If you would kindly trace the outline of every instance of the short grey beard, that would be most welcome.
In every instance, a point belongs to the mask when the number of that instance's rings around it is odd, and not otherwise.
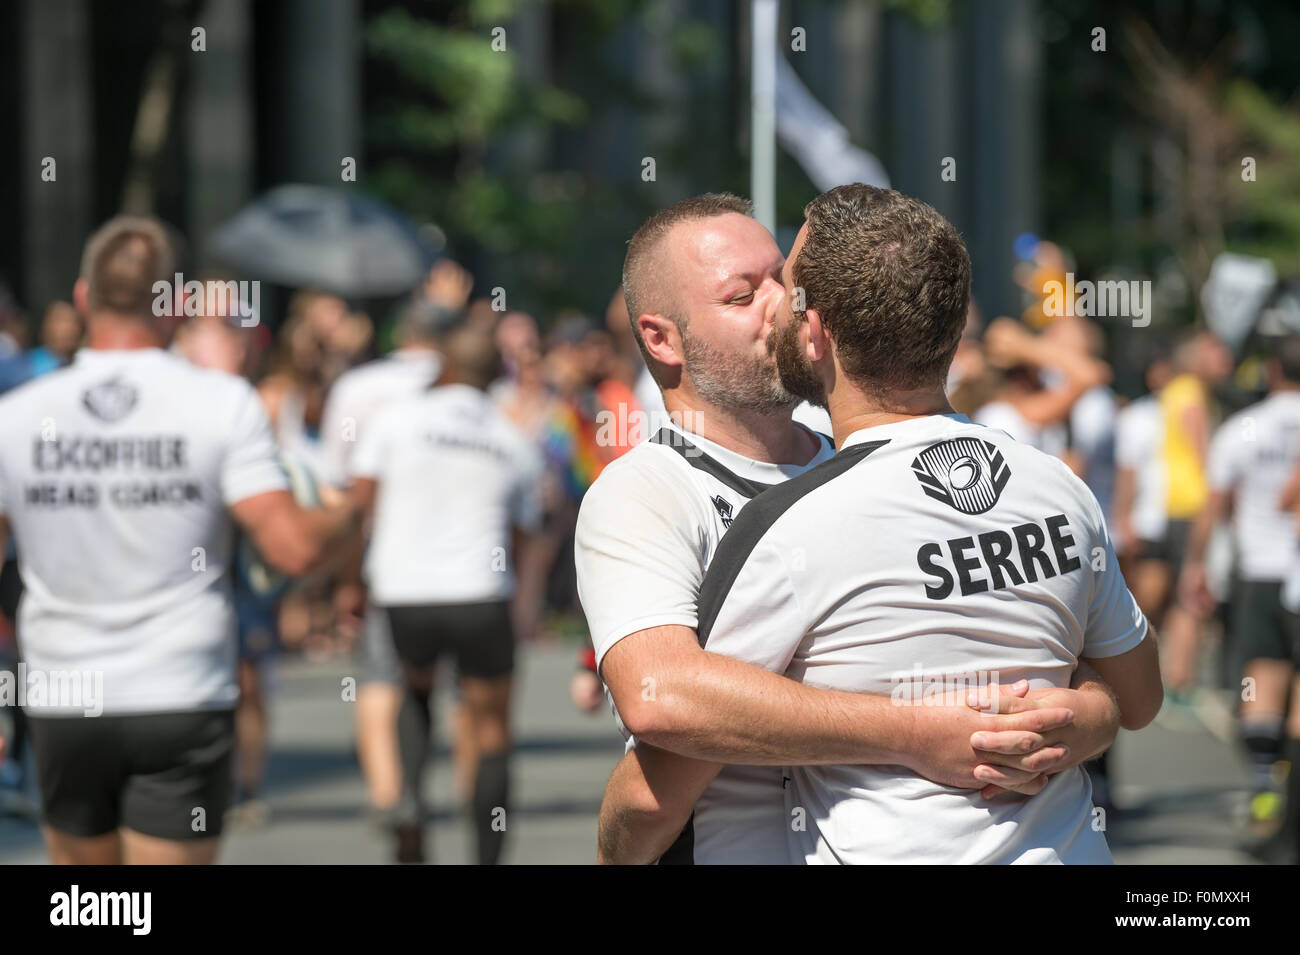
[[[722,353],[683,331],[684,366],[697,393],[708,402],[726,411],[752,411],[767,414],[793,409],[801,401],[783,387],[773,363],[766,367],[763,361]]]

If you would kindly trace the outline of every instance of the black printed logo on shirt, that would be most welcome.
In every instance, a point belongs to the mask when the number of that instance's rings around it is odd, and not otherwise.
[[[724,529],[731,526],[733,519],[733,509],[731,504],[719,495],[715,495],[711,500],[718,512],[722,522]]]
[[[912,463],[912,468],[925,493],[968,515],[983,514],[996,504],[1010,477],[1010,470],[1000,450],[992,443],[977,438],[963,437],[938,443],[921,452]]]
[[[135,387],[115,377],[88,389],[82,394],[82,404],[92,415],[107,423],[119,421],[132,411],[137,402],[138,393]]]

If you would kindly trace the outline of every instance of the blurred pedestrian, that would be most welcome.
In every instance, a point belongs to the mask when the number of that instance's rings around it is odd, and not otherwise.
[[[323,413],[321,434],[325,479],[343,490],[351,486],[351,457],[379,414],[392,403],[421,394],[433,384],[443,365],[437,344],[439,337],[460,320],[461,312],[424,298],[413,298],[399,310],[395,332],[396,348],[387,355],[343,373],[331,388]],[[345,564],[334,587],[333,605],[339,626],[358,637],[354,653],[360,665],[355,712],[358,756],[367,787],[369,805],[378,819],[386,819],[401,798],[402,774],[397,738],[397,720],[402,698],[402,675],[385,613],[369,602],[362,572],[362,549],[358,546]]]
[[[537,493],[542,461],[535,447],[495,408],[485,391],[496,375],[498,357],[489,330],[467,322],[446,334],[441,346],[445,362],[436,386],[422,395],[388,405],[369,425],[351,462],[354,499],[374,519],[365,572],[372,603],[386,612],[404,677],[404,696],[398,723],[404,793],[396,813],[398,862],[423,862],[423,776],[430,743],[435,662],[446,656],[454,657],[461,695],[478,758],[472,808],[480,864],[496,864],[502,851],[509,800],[509,704],[513,680],[515,639],[508,605],[514,593],[513,563],[520,537],[536,528],[540,511]]]
[[[233,523],[247,530],[265,559],[291,574],[303,571],[340,544],[354,523],[350,507],[308,512],[295,503],[278,462],[265,413],[249,385],[230,375],[199,369],[164,351],[169,324],[154,315],[155,283],[173,280],[172,248],[161,224],[150,218],[118,217],[97,230],[87,244],[73,299],[88,323],[88,342],[69,371],[50,375],[0,400],[0,537],[14,534],[27,587],[19,619],[20,645],[28,672],[78,674],[82,691],[27,700],[41,789],[46,848],[55,864],[202,863],[214,861],[230,791],[236,686],[229,577]]]
[[[1273,836],[1282,817],[1282,793],[1275,773],[1281,758],[1300,766],[1300,733],[1288,737],[1285,730],[1291,686],[1300,658],[1300,642],[1282,603],[1282,588],[1297,542],[1291,502],[1284,502],[1284,489],[1300,462],[1300,336],[1290,336],[1274,343],[1268,363],[1269,396],[1229,418],[1215,432],[1207,460],[1208,498],[1190,531],[1180,582],[1182,601],[1202,616],[1212,613],[1216,602],[1209,585],[1205,561],[1212,531],[1230,516],[1237,555],[1237,572],[1233,587],[1231,637],[1234,658],[1243,662],[1242,681],[1254,691],[1244,694],[1240,709],[1240,737],[1251,763],[1250,819],[1257,835]],[[1293,721],[1300,727],[1300,697],[1292,699]],[[1296,832],[1287,834],[1293,844]]]
[[[1208,503],[1209,495],[1206,462],[1212,430],[1212,389],[1231,375],[1233,368],[1232,354],[1212,332],[1198,329],[1185,336],[1176,347],[1173,360],[1175,375],[1159,394],[1163,435],[1161,452],[1166,478],[1166,540],[1173,581],[1181,579],[1191,526]],[[1186,602],[1176,586],[1163,623],[1162,665],[1170,699],[1176,706],[1188,703],[1199,672],[1200,622],[1197,610]]]

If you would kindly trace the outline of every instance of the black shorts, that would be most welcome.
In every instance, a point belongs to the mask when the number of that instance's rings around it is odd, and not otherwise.
[[[515,641],[507,601],[490,601],[477,603],[391,606],[386,609],[397,654],[402,663],[415,668],[428,668],[445,654],[453,654],[459,674],[472,678],[492,679],[513,673]]]
[[[1244,663],[1254,659],[1281,660],[1300,666],[1300,619],[1284,609],[1281,598],[1283,585],[1281,581],[1254,581],[1238,579],[1233,593],[1232,634],[1237,650],[1237,659]]]
[[[60,832],[81,838],[103,835],[124,827],[157,838],[189,841],[219,836],[230,799],[235,732],[233,710],[204,711],[93,717],[30,717],[30,723],[41,792],[43,821]]]
[[[1169,563],[1174,582],[1178,580],[1183,567],[1189,542],[1192,524],[1191,520],[1168,520],[1166,529],[1163,559]]]
[[[1136,555],[1136,561],[1152,561],[1169,562],[1169,557],[1166,539],[1162,538],[1158,540],[1152,539],[1139,539]]]

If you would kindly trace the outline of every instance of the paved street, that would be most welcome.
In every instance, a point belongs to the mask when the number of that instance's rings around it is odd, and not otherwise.
[[[272,815],[265,829],[232,831],[222,852],[223,863],[365,864],[387,862],[388,849],[368,826],[364,814],[364,790],[353,750],[351,704],[343,702],[340,685],[351,669],[344,661],[322,664],[292,662],[278,673],[273,712],[273,746],[267,795]],[[515,771],[515,807],[508,821],[511,839],[506,862],[586,864],[594,859],[594,832],[601,788],[622,747],[606,710],[589,717],[574,712],[566,694],[574,653],[565,646],[534,649],[521,654],[522,682],[516,725],[520,748]],[[1122,863],[1240,863],[1250,861],[1234,848],[1242,836],[1230,818],[1241,799],[1245,777],[1243,763],[1233,747],[1189,719],[1180,730],[1156,724],[1139,734],[1124,734],[1114,753],[1119,817],[1110,821],[1109,834],[1116,859]],[[470,832],[455,807],[446,747],[441,745],[431,771],[435,818],[429,842],[438,863],[466,863],[472,856]],[[0,819],[0,863],[42,863],[45,857],[34,825],[11,819]],[[440,716],[439,731],[446,733],[446,712]]]

